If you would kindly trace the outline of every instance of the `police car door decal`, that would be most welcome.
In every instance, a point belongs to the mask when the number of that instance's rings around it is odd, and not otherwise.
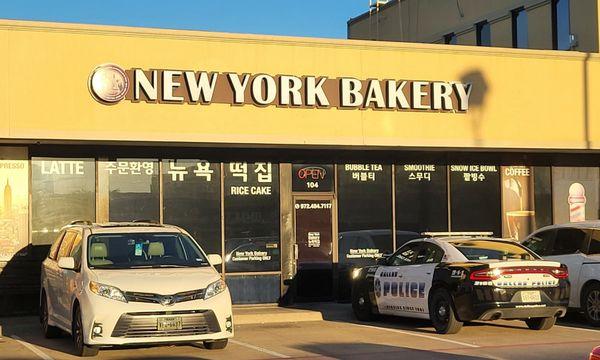
[[[374,292],[379,312],[384,314],[414,316],[421,317],[427,310],[420,304],[425,297],[426,283],[422,281],[415,281],[416,277],[412,275],[412,265],[406,266],[382,266],[377,269],[374,280]]]

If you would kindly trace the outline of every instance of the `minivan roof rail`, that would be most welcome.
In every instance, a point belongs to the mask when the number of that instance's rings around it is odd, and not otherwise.
[[[88,220],[73,220],[75,221],[71,221],[68,225],[89,225],[89,226],[93,225],[92,221]]]
[[[159,222],[155,220],[143,219],[136,219],[131,221],[133,222],[131,223],[146,223],[155,224],[159,224]]]

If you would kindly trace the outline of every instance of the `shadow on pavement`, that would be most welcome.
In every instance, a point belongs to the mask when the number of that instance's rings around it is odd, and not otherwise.
[[[476,357],[460,354],[460,355],[445,353],[436,351],[421,350],[395,346],[367,343],[353,342],[351,343],[312,343],[300,345],[296,347],[297,349],[337,359],[389,359],[409,359],[414,360],[425,359],[448,360],[470,360],[487,359],[482,357]]]
[[[22,317],[0,317],[0,325],[2,328],[2,336],[8,337],[17,338],[33,345],[43,350],[48,350],[55,351],[67,356],[75,356],[73,343],[69,334],[64,333],[59,338],[47,339],[43,336],[38,317],[32,316],[24,316]],[[163,359],[183,360],[192,359],[203,359],[202,357],[194,356],[187,356],[182,354],[162,355],[156,355],[150,352],[157,349],[184,347],[192,348],[192,346],[183,344],[183,345],[147,346],[142,345],[138,346],[127,346],[110,348],[101,350],[100,357],[106,356],[110,358],[142,359],[146,360]],[[134,349],[143,350],[134,354],[129,352],[125,355],[119,354],[118,350],[129,350]],[[199,352],[206,350],[200,345],[193,347],[197,347]]]
[[[366,324],[374,326],[406,330],[428,334],[436,334],[429,320],[402,317],[388,316],[380,316],[378,320],[370,322],[361,322],[356,319],[353,314],[351,304],[330,302],[316,303],[305,303],[293,304],[292,308],[318,311],[321,313],[324,320],[329,321],[345,322],[359,324]],[[582,329],[597,330],[600,337],[600,328],[595,328],[587,324],[584,318],[581,314],[574,312],[569,312],[565,317],[558,320],[557,325]],[[515,321],[515,325],[506,324],[493,321],[475,321],[465,323],[465,327],[471,327],[488,326],[501,327],[509,329],[526,329],[525,323],[521,321]]]

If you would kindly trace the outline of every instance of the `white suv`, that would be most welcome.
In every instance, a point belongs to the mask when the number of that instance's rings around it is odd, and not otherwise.
[[[569,277],[571,286],[569,307],[583,312],[588,322],[594,326],[600,327],[600,221],[588,221],[547,226],[540,229],[530,235],[523,241],[523,245],[527,247],[545,259],[561,262],[568,267]]]
[[[222,263],[220,255],[206,255],[193,238],[179,227],[142,222],[94,224],[86,221],[76,221],[63,228],[42,264],[40,302],[40,318],[45,336],[49,338],[57,336],[64,330],[72,335],[77,353],[81,356],[92,356],[97,354],[99,348],[119,345],[189,343],[203,342],[206,349],[223,349],[233,334],[232,307],[229,291],[214,266]]]

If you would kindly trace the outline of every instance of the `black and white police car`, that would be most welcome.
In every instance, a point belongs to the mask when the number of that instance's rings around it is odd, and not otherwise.
[[[545,261],[523,246],[511,241],[464,233],[463,236],[435,236],[409,241],[391,255],[378,260],[378,264],[353,270],[352,305],[356,317],[362,321],[372,320],[375,315],[381,314],[430,319],[438,333],[447,334],[458,332],[465,321],[507,319],[523,319],[531,329],[546,330],[554,325],[557,317],[564,316],[568,307],[570,286],[567,267],[557,262]]]

